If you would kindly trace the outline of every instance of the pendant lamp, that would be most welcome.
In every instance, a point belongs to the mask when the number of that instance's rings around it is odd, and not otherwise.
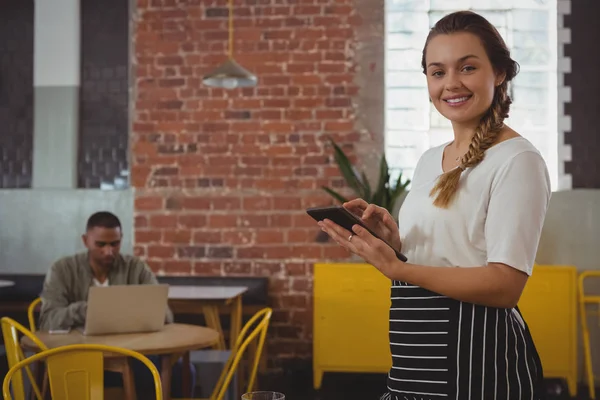
[[[212,87],[216,87],[228,89],[233,89],[239,87],[251,87],[257,85],[257,77],[237,63],[233,57],[233,0],[229,0],[229,33],[228,56],[228,60],[208,74],[204,76],[203,81],[205,85]]]

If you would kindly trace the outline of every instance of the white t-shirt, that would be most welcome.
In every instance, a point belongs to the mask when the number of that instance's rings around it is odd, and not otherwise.
[[[442,155],[446,144],[427,150],[418,162],[412,182],[412,187],[399,211],[399,226],[402,243],[402,251],[407,257],[409,263],[431,266],[466,267],[484,266],[492,262],[503,263],[531,275],[543,224],[551,193],[551,186],[546,165],[538,150],[525,138],[519,137],[503,141],[487,150],[483,161],[474,168],[469,168],[462,173],[458,191],[449,209],[435,207],[429,194],[442,170]]]
[[[109,280],[108,278],[103,282],[102,283],[100,282],[95,278],[93,278],[93,280],[94,286],[103,287],[108,287],[109,285]]]

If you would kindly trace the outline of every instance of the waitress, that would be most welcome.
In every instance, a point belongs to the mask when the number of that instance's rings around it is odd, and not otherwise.
[[[458,400],[539,399],[544,398],[542,365],[527,326],[516,306],[532,270],[551,191],[546,165],[539,152],[531,143],[505,124],[511,102],[507,84],[517,75],[518,66],[498,32],[486,19],[472,12],[459,12],[445,16],[431,30],[424,47],[422,63],[431,100],[438,111],[452,123],[455,139],[423,153],[415,170],[411,189],[399,212],[399,228],[385,209],[358,198],[343,205],[360,217],[376,234],[409,258],[406,263],[397,259],[393,249],[356,224],[350,232],[328,220],[318,223],[335,241],[374,266],[392,281],[389,337],[393,362],[383,400],[414,400],[454,399]]]

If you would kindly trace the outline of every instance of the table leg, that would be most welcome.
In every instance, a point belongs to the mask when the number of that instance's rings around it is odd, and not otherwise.
[[[45,364],[44,360],[39,360],[33,364],[34,372],[34,382],[40,390],[40,393],[42,397],[42,400],[46,397],[46,390],[48,381],[47,379],[48,375],[46,373],[45,369]],[[36,392],[33,388],[33,382],[30,391],[30,400],[38,400]]]
[[[182,357],[182,382],[183,388],[182,392],[184,397],[189,398],[193,397],[193,388],[190,387],[191,378],[190,375],[190,367],[189,369],[190,361],[190,351],[185,351]]]
[[[241,330],[242,320],[242,296],[240,295],[235,298],[232,303],[231,313],[230,318],[230,349],[233,349],[237,340]]]
[[[219,342],[213,347],[219,350],[223,350],[226,348],[225,343],[224,336],[220,321],[218,306],[214,305],[207,305],[203,307],[203,312],[206,320],[207,326],[215,330],[219,333]]]
[[[163,394],[163,400],[170,400],[171,390],[171,384],[172,370],[173,364],[171,355],[161,355],[161,379]]]
[[[233,354],[235,346],[241,331],[242,321],[242,296],[240,295],[232,300],[230,318],[230,348]],[[238,368],[238,374],[237,387],[233,396],[236,398],[246,385],[245,378],[244,363],[244,359],[241,359]]]
[[[105,359],[105,370],[120,372],[122,375],[124,393],[127,400],[136,400],[137,398],[134,375],[132,370],[130,360],[126,357],[114,357],[116,358]]]
[[[123,373],[122,377],[123,381],[123,386],[125,394],[125,398],[129,400],[136,400],[137,397],[135,385],[135,381],[132,369],[129,360],[125,358],[125,364],[123,368]]]

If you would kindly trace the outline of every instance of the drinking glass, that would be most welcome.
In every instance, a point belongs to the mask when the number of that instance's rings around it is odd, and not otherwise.
[[[261,391],[257,392],[253,392],[247,393],[242,395],[242,400],[285,400],[285,395],[281,393],[277,392],[267,391]]]

